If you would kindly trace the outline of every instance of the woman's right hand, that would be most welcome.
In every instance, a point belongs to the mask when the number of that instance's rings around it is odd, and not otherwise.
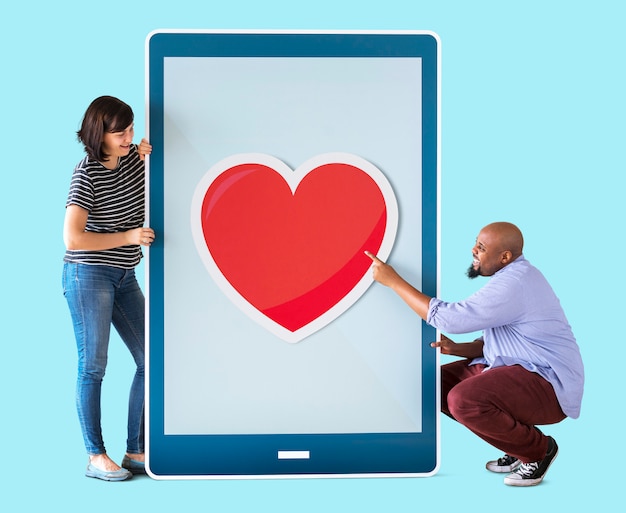
[[[77,205],[69,205],[66,209],[63,234],[65,245],[68,250],[88,251],[100,251],[120,247],[127,245],[135,245],[150,246],[154,240],[155,236],[154,230],[148,227],[142,227],[133,229],[123,232],[105,233],[89,232],[85,230],[88,217],[88,211]]]
[[[135,245],[150,246],[155,238],[155,234],[154,230],[148,227],[141,227],[139,228],[133,229],[126,232],[128,239],[128,244]]]

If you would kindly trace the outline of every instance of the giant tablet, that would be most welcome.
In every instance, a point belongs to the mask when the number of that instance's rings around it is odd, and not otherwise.
[[[436,34],[425,32],[154,31],[146,40],[147,76],[147,128],[153,151],[148,160],[149,224],[158,234],[147,261],[148,354],[146,419],[148,470],[154,478],[214,478],[430,476],[438,469],[438,352],[429,346],[437,334],[388,289],[373,282],[367,250],[375,253],[428,295],[437,296],[439,216],[439,42]]]

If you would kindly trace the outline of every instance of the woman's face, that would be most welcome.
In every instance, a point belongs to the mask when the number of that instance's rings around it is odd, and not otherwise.
[[[134,124],[132,124],[124,130],[119,132],[106,132],[103,137],[102,145],[104,152],[112,158],[122,157],[128,155],[134,134]]]

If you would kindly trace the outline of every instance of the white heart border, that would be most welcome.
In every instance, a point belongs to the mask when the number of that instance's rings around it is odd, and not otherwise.
[[[271,333],[290,343],[296,343],[325,327],[349,309],[365,292],[373,282],[372,274],[367,272],[349,293],[323,314],[298,330],[292,332],[266,316],[239,294],[222,274],[214,260],[206,244],[201,224],[201,210],[206,192],[215,179],[226,170],[241,164],[260,164],[271,168],[280,174],[287,183],[294,195],[301,180],[311,171],[324,164],[343,163],[357,167],[368,174],[377,184],[383,195],[387,210],[387,220],[385,232],[377,256],[384,261],[388,258],[395,241],[398,223],[398,207],[396,198],[390,183],[382,172],[370,162],[356,155],[342,152],[332,152],[315,156],[293,170],[279,159],[268,154],[258,153],[244,153],[232,155],[221,160],[211,167],[198,183],[194,192],[191,207],[191,229],[193,239],[199,254],[209,274],[225,295],[249,317]]]

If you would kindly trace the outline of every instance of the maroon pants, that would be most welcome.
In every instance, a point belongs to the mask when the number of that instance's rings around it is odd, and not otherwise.
[[[565,416],[561,409],[551,384],[539,375],[529,371],[518,365],[495,368],[482,372],[486,365],[469,365],[470,360],[462,360],[441,366],[442,411],[465,426],[481,438],[498,449],[527,463],[543,459],[547,451],[547,437],[534,426],[560,422]]]

